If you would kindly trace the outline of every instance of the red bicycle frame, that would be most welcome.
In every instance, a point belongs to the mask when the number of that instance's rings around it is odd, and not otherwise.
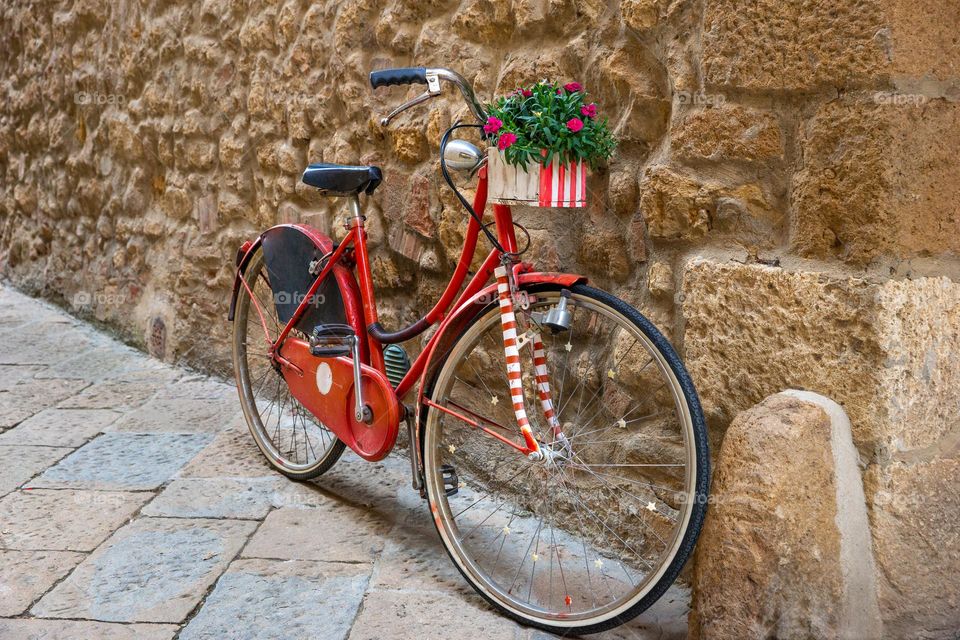
[[[496,285],[487,285],[499,265],[504,264],[511,269],[514,282],[519,286],[541,283],[554,283],[566,286],[586,280],[582,275],[534,272],[531,264],[518,261],[514,256],[518,248],[510,206],[497,204],[492,208],[497,238],[505,253],[494,247],[464,288],[482,227],[470,216],[460,257],[449,282],[440,298],[423,319],[423,329],[440,322],[440,326],[394,390],[396,397],[401,400],[424,374],[451,319],[478,299],[481,293],[488,294],[495,292]],[[364,326],[369,327],[379,322],[363,217],[360,212],[358,200],[353,199],[353,213],[348,224],[348,233],[329,257],[308,291],[270,348],[271,355],[285,366],[295,366],[279,356],[279,350],[291,331],[302,317],[320,286],[350,248],[354,250]],[[525,454],[538,450],[538,445],[526,429],[524,433],[524,444],[519,444],[488,427],[507,428],[474,414],[465,408],[457,406],[458,411],[442,406],[423,396],[421,384],[420,401],[428,406],[452,415]],[[386,373],[381,343],[368,332],[366,338],[370,365],[382,374]],[[487,205],[487,168],[481,168],[473,208],[481,217]],[[266,335],[270,335],[257,300],[251,293],[251,300],[256,307]],[[244,279],[242,267],[237,271],[240,284],[250,293],[250,287]],[[246,252],[252,252],[255,247],[247,246]]]

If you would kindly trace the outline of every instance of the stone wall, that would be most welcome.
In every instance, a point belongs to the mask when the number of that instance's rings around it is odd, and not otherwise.
[[[580,271],[643,309],[681,348],[703,396],[715,445],[736,413],[786,387],[810,389],[834,398],[846,408],[863,463],[886,631],[904,635],[921,627],[944,633],[960,620],[937,618],[927,598],[948,598],[939,609],[958,609],[958,586],[936,576],[958,575],[956,527],[936,506],[957,501],[960,310],[960,154],[960,10],[931,0],[756,0],[554,0],[182,1],[80,0],[3,6],[0,28],[6,54],[0,64],[0,270],[16,284],[106,323],[157,355],[223,373],[229,372],[227,306],[236,247],[272,223],[297,220],[339,233],[340,208],[298,183],[307,162],[378,163],[387,177],[368,209],[376,283],[386,305],[383,324],[394,329],[433,302],[452,267],[466,218],[439,180],[435,159],[441,131],[467,112],[453,94],[407,113],[384,131],[377,118],[419,88],[371,91],[365,76],[373,68],[418,64],[458,68],[485,98],[542,77],[581,80],[609,115],[622,144],[608,170],[592,178],[589,211],[523,210],[517,216],[534,238],[533,256],[545,266]]]

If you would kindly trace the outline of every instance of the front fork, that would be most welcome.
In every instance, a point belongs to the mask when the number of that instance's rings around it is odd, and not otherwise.
[[[545,455],[533,433],[526,413],[523,393],[521,365],[519,351],[521,344],[517,331],[518,326],[515,307],[519,299],[512,272],[507,261],[494,270],[497,283],[502,331],[508,383],[516,419],[526,446],[525,452],[530,460],[537,461],[544,459]],[[542,411],[555,440],[565,442],[565,437],[553,406],[544,346],[539,332],[532,328],[525,335],[532,346],[536,385]]]

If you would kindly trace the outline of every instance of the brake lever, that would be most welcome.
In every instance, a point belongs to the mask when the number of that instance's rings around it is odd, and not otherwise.
[[[426,75],[427,83],[428,88],[426,92],[402,104],[380,120],[380,125],[384,127],[388,125],[397,115],[410,108],[437,96],[441,93],[440,81],[438,75],[434,72],[428,71]]]

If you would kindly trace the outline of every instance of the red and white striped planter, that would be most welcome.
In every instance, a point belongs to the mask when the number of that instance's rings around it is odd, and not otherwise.
[[[488,199],[495,203],[510,205],[522,205],[538,207],[584,207],[586,203],[586,187],[587,165],[582,162],[561,164],[556,156],[548,166],[537,164],[520,167],[508,163],[505,158],[503,152],[491,147],[488,151]]]

